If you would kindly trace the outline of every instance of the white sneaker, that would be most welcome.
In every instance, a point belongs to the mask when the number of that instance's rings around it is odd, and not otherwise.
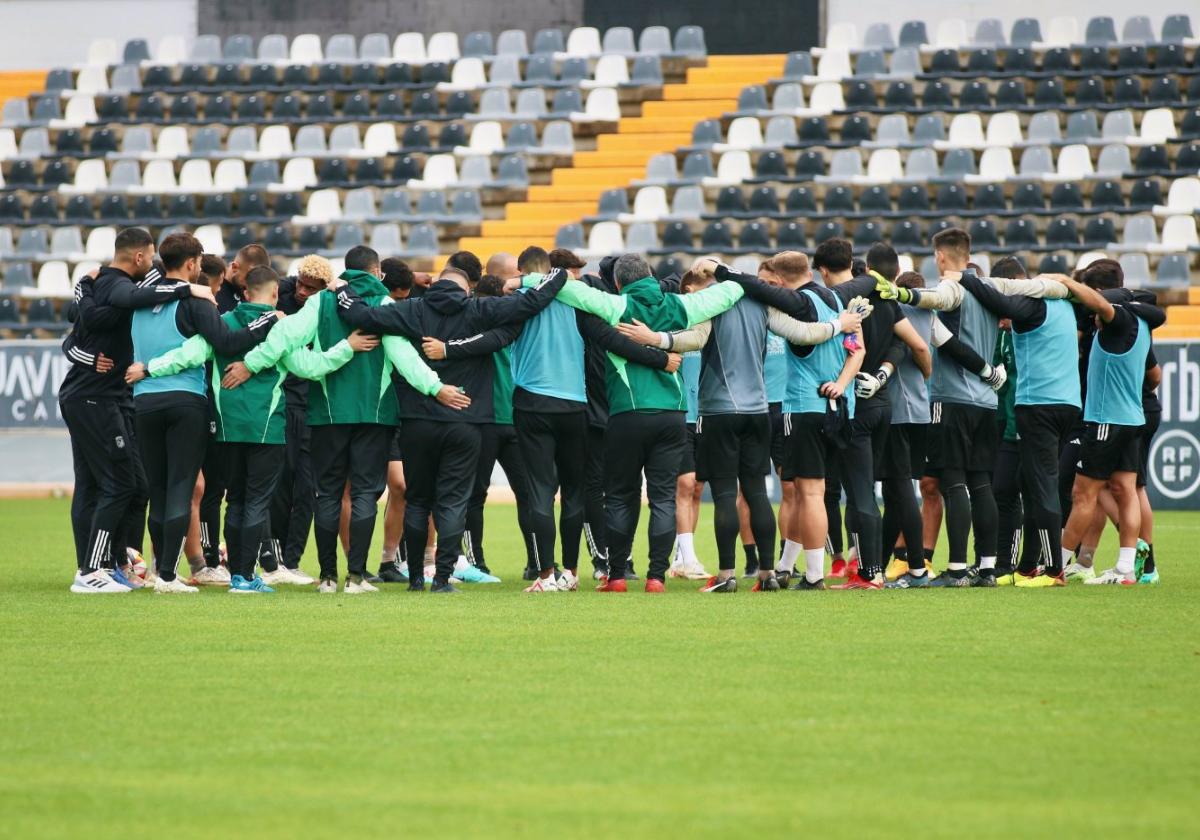
[[[318,593],[323,594],[336,594],[338,590],[336,581],[327,579],[321,580],[317,588]]]
[[[1128,574],[1122,573],[1115,568],[1111,568],[1100,575],[1084,581],[1085,584],[1092,585],[1134,585],[1136,581],[1132,573]]]
[[[1064,579],[1069,582],[1072,581],[1079,581],[1088,582],[1096,577],[1095,569],[1090,566],[1083,566],[1077,562],[1073,562],[1064,569]]]
[[[669,570],[669,577],[682,578],[690,580],[707,580],[710,576],[699,561],[678,561],[673,564]]]
[[[188,584],[195,586],[228,586],[230,583],[230,576],[226,568],[221,567],[213,568],[205,566],[198,571],[189,579]]]
[[[343,590],[345,594],[361,594],[378,592],[378,588],[369,583],[365,578],[357,581],[351,578],[347,578]]]
[[[552,573],[548,578],[536,578],[532,584],[524,589],[524,592],[529,593],[554,592],[561,591]]]
[[[178,578],[168,581],[161,578],[156,579],[154,585],[154,592],[161,594],[179,594],[196,593],[199,591],[197,587],[188,585]]]
[[[290,582],[294,585],[310,585],[316,582],[314,578],[304,572],[299,568],[288,570],[292,578]]]
[[[555,583],[557,591],[577,591],[578,587],[578,578],[570,569],[563,569],[561,574]]]
[[[84,576],[77,571],[70,587],[71,592],[77,594],[116,594],[129,593],[131,589],[120,584],[112,578],[106,569],[99,569]]]
[[[305,575],[298,574],[294,571],[284,566],[280,565],[274,572],[265,572],[261,575],[263,582],[269,585],[279,585],[283,584],[292,585],[305,585],[310,584],[314,581]]]

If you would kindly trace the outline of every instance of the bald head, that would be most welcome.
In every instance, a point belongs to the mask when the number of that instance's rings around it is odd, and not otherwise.
[[[491,256],[486,265],[484,273],[493,275],[503,280],[519,276],[519,271],[516,257],[512,254],[501,252]]]

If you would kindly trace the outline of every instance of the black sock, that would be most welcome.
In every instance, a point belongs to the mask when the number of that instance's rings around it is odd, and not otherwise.
[[[907,562],[908,558],[908,555],[906,547],[898,547],[894,549],[894,557],[898,560],[902,561]]]
[[[756,544],[744,544],[743,549],[745,556],[745,568],[747,573],[757,572],[759,567],[759,563]]]
[[[1153,543],[1149,544],[1148,555],[1143,568],[1143,573],[1146,574],[1153,573],[1156,568]]]
[[[934,556],[934,548],[924,548],[924,558],[928,563],[932,563]]]

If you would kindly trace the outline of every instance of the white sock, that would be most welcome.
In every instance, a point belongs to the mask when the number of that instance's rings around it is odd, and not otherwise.
[[[801,544],[797,542],[789,540],[785,540],[782,556],[778,566],[779,571],[785,571],[790,572],[794,570],[796,562],[802,550]]]
[[[387,547],[385,546],[382,551],[382,555],[381,562],[384,564],[396,562],[398,563],[398,546]]]
[[[1074,562],[1075,560],[1074,552],[1071,550],[1064,547],[1061,549],[1062,563],[1064,567]]]
[[[1132,575],[1135,569],[1136,547],[1120,547],[1116,569],[1120,573],[1124,575]]]
[[[965,571],[968,566],[964,563],[948,563],[947,569],[950,571]]]
[[[805,577],[809,583],[815,583],[823,578],[824,570],[824,548],[806,549],[804,552],[805,556],[806,570]]]
[[[994,569],[996,565],[997,556],[981,556],[980,561],[980,569]]]
[[[695,552],[694,541],[694,533],[677,533],[676,541],[677,551],[676,561],[683,564],[693,564],[699,562]]]

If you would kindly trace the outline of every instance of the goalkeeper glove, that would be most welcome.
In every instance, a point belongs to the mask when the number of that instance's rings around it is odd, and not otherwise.
[[[986,365],[979,377],[995,391],[999,391],[1007,381],[1007,372],[1004,364],[994,366]]]

